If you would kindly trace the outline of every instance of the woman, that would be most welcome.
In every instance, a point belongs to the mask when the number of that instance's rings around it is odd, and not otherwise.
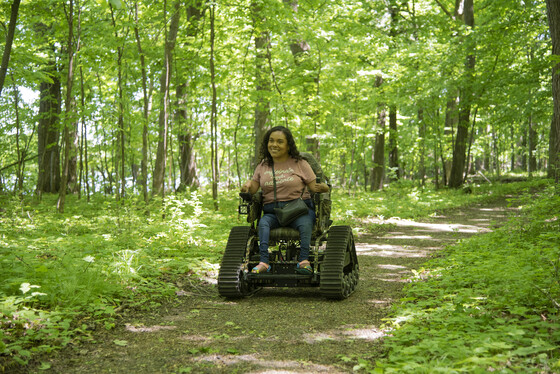
[[[281,226],[274,213],[274,207],[282,207],[289,202],[301,196],[308,206],[308,214],[299,217],[288,226],[300,231],[300,253],[297,266],[297,272],[304,274],[312,274],[312,268],[308,259],[315,216],[313,205],[309,191],[317,193],[328,192],[330,188],[324,183],[316,183],[316,177],[310,165],[300,155],[291,132],[287,127],[278,126],[271,129],[265,134],[261,147],[261,161],[256,168],[252,179],[246,182],[240,191],[255,194],[260,187],[263,192],[263,215],[258,224],[260,263],[251,270],[255,273],[260,273],[270,271],[268,248],[269,244],[270,230]],[[274,195],[274,177],[276,181],[276,202]]]

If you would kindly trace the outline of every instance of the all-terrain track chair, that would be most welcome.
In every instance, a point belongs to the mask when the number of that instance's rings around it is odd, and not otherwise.
[[[330,212],[331,208],[331,193],[312,193],[317,219],[313,230],[309,260],[313,268],[312,275],[303,275],[295,272],[299,250],[300,235],[297,230],[284,227],[271,230],[270,237],[270,272],[255,274],[250,270],[259,263],[259,242],[257,227],[262,211],[262,196],[260,192],[252,196],[248,194],[240,194],[241,198],[239,209],[239,214],[247,214],[247,221],[251,226],[237,226],[231,230],[222,260],[218,277],[218,290],[221,296],[229,298],[238,298],[250,295],[262,287],[319,287],[321,294],[330,299],[345,299],[356,289],[359,277],[359,268],[352,229],[348,226],[331,226]],[[302,153],[303,158],[308,161],[315,173],[319,182],[328,182],[318,162],[310,154]]]

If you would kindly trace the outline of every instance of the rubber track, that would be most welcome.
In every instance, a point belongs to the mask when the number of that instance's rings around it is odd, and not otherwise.
[[[247,226],[236,226],[231,230],[221,263],[218,278],[218,291],[221,296],[232,298],[238,298],[246,296],[247,292],[246,288],[243,284],[243,280],[239,276],[239,272],[245,256],[248,241],[251,235],[251,227]]]
[[[321,266],[320,281],[320,291],[323,296],[330,299],[345,299],[351,292],[345,295],[344,288],[344,263],[346,252],[352,238],[352,232],[350,226],[332,226],[329,230],[327,245],[323,262]],[[355,254],[350,254],[352,258],[352,262],[355,262]]]

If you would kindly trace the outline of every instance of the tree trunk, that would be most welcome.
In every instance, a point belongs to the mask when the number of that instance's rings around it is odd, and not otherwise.
[[[169,33],[166,32],[164,56],[164,66],[160,82],[160,106],[161,106],[158,123],[159,128],[158,137],[158,143],[153,181],[153,194],[163,196],[164,192],[164,185],[167,154],[169,103],[169,99],[170,81],[172,68],[173,54],[174,49],[179,26],[180,14],[180,3],[179,1],[174,4],[174,12],[171,18],[169,29]],[[166,13],[166,0],[164,3],[164,13]]]
[[[425,186],[426,174],[425,158],[426,150],[426,140],[425,142],[426,134],[426,125],[424,119],[424,111],[422,107],[420,107],[417,112],[418,125],[419,139],[420,144],[419,145],[420,156],[419,167],[418,171],[422,186]]]
[[[71,148],[70,132],[69,128],[72,122],[72,110],[73,105],[72,95],[74,54],[73,43],[73,16],[73,0],[69,0],[68,25],[69,30],[68,35],[67,51],[68,55],[67,81],[66,88],[65,112],[64,125],[64,144],[65,148],[64,163],[58,201],[57,202],[57,211],[60,213],[64,213],[66,195],[67,191],[68,176],[70,159],[70,146]]]
[[[87,201],[90,202],[90,190],[88,170],[88,150],[87,133],[87,129],[85,117],[85,98],[84,83],[83,70],[81,66],[80,67],[81,96],[82,122],[81,134],[80,157],[80,194],[81,190],[82,183],[85,179]]]
[[[376,190],[380,190],[383,188],[383,184],[385,173],[385,132],[387,111],[385,103],[378,103],[376,134],[375,144],[373,154],[373,165],[371,173],[371,183],[370,188],[372,191]],[[380,75],[376,77],[375,87],[378,88],[383,84],[383,79]]]
[[[391,173],[391,177],[398,180],[400,177],[399,162],[398,149],[398,145],[397,138],[398,140],[397,117],[397,109],[395,105],[391,105],[389,109],[389,167],[392,171]]]
[[[39,100],[39,108],[37,137],[38,165],[38,178],[36,192],[40,195],[43,193],[57,193],[60,188],[61,179],[60,170],[60,150],[59,146],[60,132],[58,124],[61,107],[61,84],[56,65],[55,59],[53,58],[49,60],[47,72],[53,82],[41,82],[39,88],[40,93]],[[54,47],[52,47],[52,52],[54,55]]]
[[[143,119],[142,142],[141,180],[140,183],[141,184],[144,201],[147,203],[149,199],[147,185],[148,174],[147,169],[148,165],[148,133],[149,111],[149,100],[147,86],[147,77],[145,57],[141,44],[138,25],[138,2],[135,2],[135,24],[134,29],[137,46],[140,58],[142,79],[143,105]]]
[[[177,191],[182,191],[187,188],[199,188],[198,174],[194,148],[196,141],[200,135],[193,128],[192,121],[189,121],[187,104],[188,102],[188,88],[191,83],[185,78],[184,82],[178,84],[176,90],[177,104],[176,119],[179,129],[178,137],[180,157],[179,159],[180,179],[180,184]],[[198,33],[199,26],[198,25],[200,20],[203,16],[201,0],[196,0],[187,7],[187,43],[184,49],[188,49],[194,44],[189,40],[195,40]],[[178,80],[182,77],[194,77],[195,73],[195,65],[186,63],[186,71],[179,75]],[[192,59],[194,54],[188,55]]]
[[[475,62],[473,35],[465,35],[467,54],[465,65],[465,75],[466,79],[461,90],[460,101],[459,120],[453,153],[453,161],[449,183],[449,187],[458,188],[463,184],[463,177],[466,161],[466,149],[468,138],[470,120],[471,104],[474,83],[473,81]],[[467,27],[474,28],[474,0],[464,0],[464,22]]]
[[[557,63],[552,70],[552,83],[553,105],[553,117],[551,123],[549,142],[549,155],[548,178],[554,178],[557,185],[556,193],[560,194],[559,180],[560,178],[560,63]],[[552,42],[552,54],[557,57],[560,57],[560,2],[556,0],[546,0],[548,21]]]
[[[122,60],[124,48],[119,39],[113,6],[110,5],[112,24],[113,26],[115,39],[117,43],[117,73],[118,101],[117,105],[118,111],[118,129],[119,133],[118,142],[120,154],[116,159],[117,163],[116,169],[121,177],[121,186],[120,195],[117,191],[117,200],[124,198],[126,185],[125,166],[125,141],[124,120],[123,93]],[[120,161],[120,171],[118,166]]]
[[[70,148],[69,153],[68,170],[67,183],[68,192],[73,194],[77,193],[79,188],[78,179],[78,155],[79,147],[78,126],[78,122],[74,122],[70,125],[69,134],[69,144]],[[75,108],[75,103],[72,101],[72,108]]]
[[[2,60],[0,67],[0,97],[2,92],[9,63],[10,56],[13,42],[15,34],[17,18],[20,4],[22,0],[14,0],[12,4],[11,9],[10,23],[8,28],[8,32],[6,38],[6,42],[3,53]]]
[[[217,132],[218,134],[217,125],[217,93],[215,81],[214,51],[215,35],[215,28],[214,24],[215,18],[215,5],[211,4],[210,25],[210,59],[209,63],[210,65],[211,87],[212,91],[211,114],[211,138],[212,144],[211,149],[212,175],[212,195],[213,197],[215,210],[218,210],[218,184],[219,180],[218,165],[218,149]]]
[[[256,100],[254,124],[255,139],[254,144],[254,154],[252,164],[252,169],[254,169],[260,160],[260,149],[264,135],[267,130],[270,112],[270,104],[269,97],[271,89],[271,85],[267,61],[268,61],[270,38],[268,31],[263,31],[255,38],[256,58],[256,75],[255,79],[256,93]],[[260,6],[254,2],[252,3],[253,23],[254,28],[258,28],[265,20]]]
[[[18,191],[21,195],[23,188],[23,166],[25,158],[25,152],[22,152],[20,145],[20,135],[21,125],[19,115],[19,92],[16,85],[14,80],[13,90],[14,102],[15,121],[16,125],[16,147],[17,161],[16,178],[16,182],[14,186],[14,193],[15,195]]]
[[[302,79],[304,103],[309,106],[313,107],[314,98],[319,95],[319,74],[320,70],[314,64],[310,54],[311,49],[308,43],[299,34],[297,26],[299,22],[297,18],[299,2],[298,0],[283,0],[284,4],[288,5],[291,9],[294,15],[294,26],[290,27],[289,32],[292,34],[290,44],[290,50],[294,59],[298,74]],[[313,132],[317,134],[318,118],[320,112],[317,110],[313,110],[306,113],[313,127]],[[317,158],[319,158],[318,147],[313,154]],[[310,74],[310,72],[317,72],[317,74]]]

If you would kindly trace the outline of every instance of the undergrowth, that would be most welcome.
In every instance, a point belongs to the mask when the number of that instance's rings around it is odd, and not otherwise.
[[[56,213],[56,196],[30,197],[21,199],[6,195],[0,195],[0,274],[3,281],[0,285],[0,371],[7,370],[14,365],[24,365],[35,356],[92,338],[95,329],[113,329],[120,313],[129,309],[151,310],[174,298],[185,278],[193,282],[203,277],[214,278],[231,228],[237,225],[247,225],[244,218],[237,215],[237,191],[232,191],[221,194],[217,212],[209,193],[193,193],[167,196],[163,201],[155,199],[148,204],[134,197],[119,201],[99,195],[93,195],[89,201],[68,195],[65,214]],[[410,218],[430,215],[441,209],[456,207],[545,185],[545,179],[529,182],[473,188],[469,195],[461,191],[424,189],[400,184],[376,193],[359,193],[350,195],[334,190],[332,217],[336,224],[349,224],[356,226],[359,219],[372,216]]]
[[[397,372],[416,373],[477,373],[490,372],[513,373],[549,373],[560,372],[560,318],[559,314],[560,302],[560,196],[554,195],[552,186],[540,192],[536,201],[533,195],[526,195],[522,201],[522,214],[492,233],[475,237],[448,248],[429,261],[411,280],[405,291],[405,296],[395,307],[388,325],[389,334],[384,343],[388,350],[387,357],[374,363],[363,361],[357,366],[370,372],[389,373]]]

